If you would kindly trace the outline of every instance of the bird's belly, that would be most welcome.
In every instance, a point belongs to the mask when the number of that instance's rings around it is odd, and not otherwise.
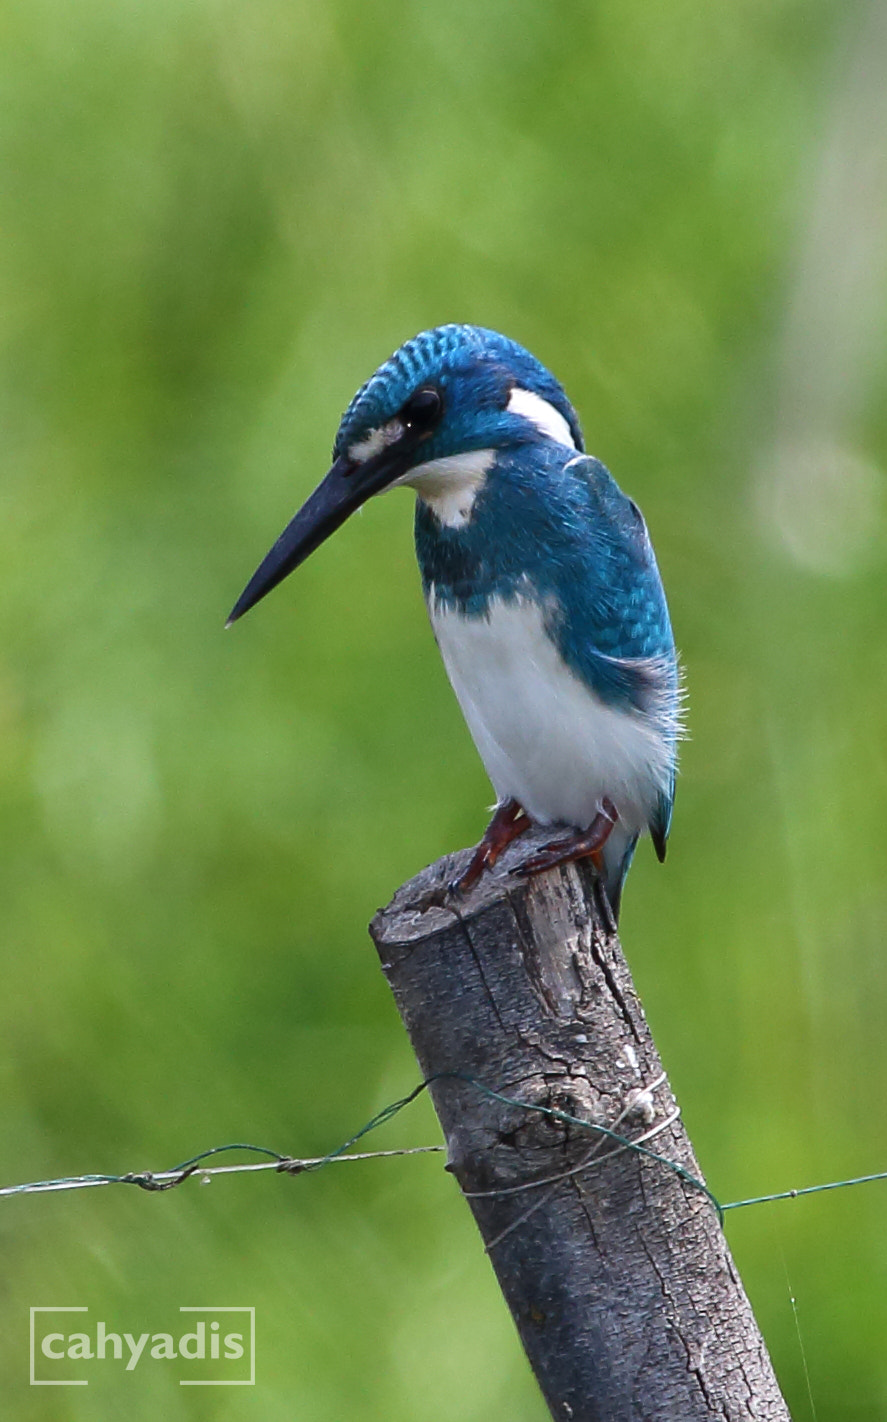
[[[432,587],[429,602],[430,620],[452,685],[476,745],[500,801],[513,796],[537,822],[567,824],[583,828],[590,824],[606,795],[615,805],[625,829],[634,833],[646,829],[660,793],[669,784],[671,749],[662,733],[647,716],[607,705],[568,667],[544,627],[542,610],[532,599],[491,600],[485,616],[468,617],[436,600]]]

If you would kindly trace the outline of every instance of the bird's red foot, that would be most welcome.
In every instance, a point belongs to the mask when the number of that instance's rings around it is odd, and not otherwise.
[[[498,807],[473,855],[472,859],[465,871],[451,886],[453,892],[463,894],[469,891],[480,879],[485,869],[493,867],[504,850],[511,842],[529,829],[532,822],[515,799],[509,799]]]
[[[605,798],[598,813],[587,830],[579,832],[547,845],[537,854],[514,868],[513,873],[536,873],[586,857],[591,859],[600,874],[602,867],[600,854],[618,818],[617,811],[611,801]]]

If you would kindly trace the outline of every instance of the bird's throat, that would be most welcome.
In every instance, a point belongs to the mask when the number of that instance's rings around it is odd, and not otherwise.
[[[431,510],[441,525],[450,528],[464,527],[471,519],[475,500],[496,458],[495,450],[481,449],[433,460],[413,468],[400,482],[415,489],[418,496]]]

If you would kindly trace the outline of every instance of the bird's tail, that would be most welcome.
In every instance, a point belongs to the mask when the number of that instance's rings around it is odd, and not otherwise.
[[[618,926],[623,885],[633,858],[638,838],[637,833],[629,833],[617,822],[602,849],[603,875],[603,884],[614,920]]]

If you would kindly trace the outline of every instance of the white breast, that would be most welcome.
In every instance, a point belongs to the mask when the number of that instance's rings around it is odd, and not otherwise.
[[[669,785],[671,750],[662,734],[646,716],[606,706],[568,667],[544,629],[542,609],[529,597],[506,602],[494,598],[485,617],[467,617],[436,602],[433,587],[429,601],[430,620],[454,691],[499,800],[514,797],[537,822],[588,827],[606,795],[615,804],[624,828],[634,833],[646,829],[659,793]]]

